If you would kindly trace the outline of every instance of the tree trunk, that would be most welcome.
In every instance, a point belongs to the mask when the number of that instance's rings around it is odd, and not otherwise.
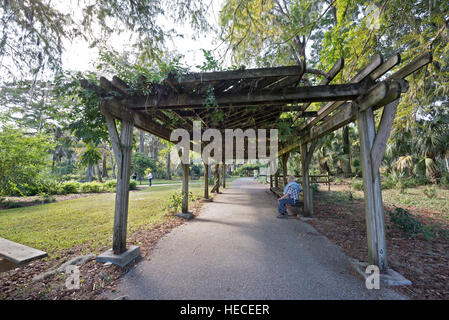
[[[99,163],[98,163],[94,166],[96,166],[97,174],[98,174],[98,178],[99,182],[103,182],[102,179],[102,175],[101,171],[99,167]]]
[[[90,183],[93,179],[92,174],[92,168],[90,164],[88,164],[87,167],[87,173],[86,171],[87,177],[87,179]]]
[[[226,188],[226,165],[224,162],[222,165],[222,184],[223,188]]]
[[[189,188],[189,164],[182,164],[183,172],[182,191],[182,213],[188,213],[188,208]]]
[[[208,177],[209,175],[209,165],[205,163],[204,164],[204,197],[205,199],[209,199],[209,189],[208,191],[209,183]]]
[[[289,153],[285,153],[281,155],[281,160],[282,170],[284,186],[287,185],[287,164],[289,156]]]
[[[102,177],[108,178],[106,177],[108,177],[107,162],[107,156],[105,156],[107,155],[103,156],[102,163]]]
[[[211,191],[211,193],[219,193],[220,180],[219,177],[219,166],[220,165],[216,164],[213,166],[214,184],[214,185]]]
[[[144,139],[145,139],[144,135],[144,131],[142,130],[140,130],[139,145],[139,151],[140,153],[144,153]]]

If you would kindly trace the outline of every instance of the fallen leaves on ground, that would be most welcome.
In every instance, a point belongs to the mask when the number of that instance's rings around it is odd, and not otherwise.
[[[388,261],[389,267],[401,274],[412,282],[412,286],[391,287],[396,291],[413,299],[449,299],[449,243],[443,234],[436,233],[432,240],[427,240],[421,235],[408,238],[402,231],[395,229],[386,213],[385,218]],[[346,255],[366,263],[368,255],[366,231],[364,202],[356,199],[351,203],[341,203],[336,201],[331,204],[327,201],[321,201],[319,193],[314,200],[314,220],[307,221],[320,232],[342,248]],[[406,208],[420,220],[423,225],[432,226],[438,225],[442,231],[449,231],[449,226],[447,220],[442,219],[440,214],[421,208]],[[385,210],[394,210],[393,206],[385,204]],[[325,191],[320,194],[325,197]]]

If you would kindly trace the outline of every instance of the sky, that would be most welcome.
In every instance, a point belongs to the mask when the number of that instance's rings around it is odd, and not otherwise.
[[[166,45],[168,50],[182,53],[185,57],[183,62],[188,64],[189,68],[202,63],[204,59],[203,54],[201,49],[213,50],[220,44],[215,41],[213,34],[207,33],[200,35],[193,31],[189,24],[175,24],[170,21],[162,17],[157,20],[167,29],[175,29],[178,34],[182,34],[183,38],[178,37],[174,39],[167,41]],[[98,48],[89,48],[87,41],[80,39],[76,39],[72,41],[66,39],[64,45],[66,49],[62,56],[62,60],[63,68],[68,70],[85,71],[94,71],[94,64],[98,56]],[[112,36],[111,42],[114,48],[119,52],[127,47],[131,33],[122,33],[124,34]],[[211,0],[214,16],[210,18],[210,22],[218,27],[218,17],[219,11],[224,0]],[[76,9],[75,1],[71,14],[80,19],[80,10]],[[62,9],[66,2],[62,0],[58,0]]]

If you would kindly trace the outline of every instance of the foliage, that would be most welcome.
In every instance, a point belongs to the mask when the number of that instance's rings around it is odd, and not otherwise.
[[[27,135],[23,131],[6,127],[0,133],[0,194],[21,196],[28,195],[33,195],[42,191],[41,188],[42,175],[48,162],[48,153],[52,146],[49,141],[48,137],[42,134],[31,136]]]
[[[109,192],[114,192],[116,191],[117,181],[118,180],[109,180],[105,182],[103,186],[104,186],[104,190],[108,191]]]
[[[440,181],[440,184],[443,186],[449,187],[449,173],[445,173],[442,177]]]
[[[168,212],[178,212],[182,207],[182,203],[183,195],[182,191],[177,191],[170,194],[165,202],[162,206],[162,210]],[[192,192],[189,192],[189,201],[193,201],[196,199],[195,198]]]
[[[132,190],[137,190],[137,182],[133,180],[132,179],[129,183],[129,189]]]
[[[260,170],[260,168],[265,166],[266,165],[256,164],[258,163],[254,164],[246,163],[237,168],[234,172],[234,175],[243,176],[247,175],[248,173],[248,171],[255,170]]]
[[[102,184],[98,182],[84,182],[86,183],[82,183],[79,189],[81,193],[99,193],[103,191],[103,184]]]
[[[433,186],[427,186],[423,189],[423,193],[428,197],[426,198],[432,199],[436,197],[436,188]]]
[[[99,81],[97,75],[93,73],[69,72],[59,72],[55,77],[53,84],[53,93],[60,106],[61,112],[65,120],[63,124],[66,129],[73,133],[75,137],[92,146],[96,146],[109,140],[105,119],[98,109],[100,97],[96,91],[92,89],[87,89],[82,86],[83,81],[87,80],[97,84]]]
[[[387,210],[387,214],[390,216],[393,226],[401,230],[409,237],[414,235],[423,233],[423,226],[419,220],[414,216],[408,212],[408,210],[401,208],[395,208],[394,211]]]
[[[106,191],[111,192],[115,192],[116,190],[117,184],[117,180],[107,180],[103,185],[103,189]],[[130,190],[137,190],[137,182],[133,180],[130,180],[129,187]]]
[[[363,182],[361,181],[353,181],[352,184],[352,188],[355,190],[362,191],[363,189]]]
[[[62,183],[61,186],[64,194],[71,194],[78,193],[78,191],[81,185],[79,182],[73,181],[69,181]]]
[[[119,34],[126,31],[133,33],[134,37],[129,41],[133,51],[141,53],[138,57],[141,61],[148,60],[156,60],[162,55],[166,38],[171,38],[176,35],[173,30],[167,30],[161,26],[160,19],[162,15],[173,22],[180,21],[189,21],[191,26],[196,30],[206,30],[210,28],[206,17],[209,7],[201,1],[187,0],[176,1],[122,0],[107,0],[99,2],[69,2],[62,5],[40,0],[26,0],[20,1],[11,0],[0,2],[1,29],[0,34],[0,56],[9,75],[16,76],[19,70],[23,76],[30,75],[34,76],[56,70],[62,65],[61,58],[66,40],[72,41],[77,38],[87,40],[90,47],[101,47],[110,46],[110,39],[113,34]],[[81,14],[68,14],[75,12]]]
[[[150,169],[154,172],[156,169],[156,164],[154,160],[148,157],[148,155],[143,153],[137,152],[132,155],[131,164],[131,171],[132,173],[136,172],[138,177],[146,179],[147,170]]]

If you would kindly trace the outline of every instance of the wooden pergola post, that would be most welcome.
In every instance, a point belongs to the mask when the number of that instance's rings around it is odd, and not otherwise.
[[[309,176],[309,167],[316,144],[316,139],[311,144],[309,148],[307,148],[307,143],[301,144],[301,156],[302,178],[302,184],[304,196],[303,195],[304,205],[304,210],[303,212],[305,216],[309,216],[313,215],[313,208],[312,191],[310,187]]]
[[[385,227],[379,167],[381,162],[387,141],[389,136],[399,100],[395,100],[384,107],[383,113],[377,134],[376,133],[373,110],[369,108],[359,113],[357,120],[359,130],[361,151],[360,156],[362,168],[365,204],[365,209],[368,245],[368,258],[369,264],[378,266],[381,272],[386,271],[388,268],[385,232]]]
[[[114,117],[105,109],[100,107],[105,117],[118,169],[114,221],[112,254],[107,252],[97,257],[97,261],[103,262],[110,261],[122,266],[126,264],[140,254],[139,247],[134,247],[127,251],[126,241],[127,231],[128,206],[129,200],[129,191],[130,169],[132,152],[133,132],[134,124],[132,116],[125,117],[121,120],[122,126],[120,136],[118,132]],[[122,256],[119,258],[113,257],[113,255]]]
[[[274,178],[274,184],[275,188],[278,188],[279,184],[278,181],[279,183],[279,177],[278,179],[279,175],[279,171],[278,169],[275,173]]]
[[[287,152],[281,155],[281,161],[283,177],[284,186],[287,185],[287,164],[289,156],[289,154],[291,153]]]
[[[204,197],[205,199],[209,199],[209,183],[208,179],[209,173],[209,165],[205,163],[204,164]]]
[[[183,175],[182,180],[182,213],[188,213],[188,208],[189,188],[189,164],[184,164],[183,162],[182,167],[182,171]]]
[[[219,164],[214,164],[213,169],[214,181],[214,185],[211,191],[211,193],[219,193],[220,180],[219,177]]]
[[[226,165],[223,161],[222,168],[222,178],[223,188],[226,188]]]
[[[273,186],[273,177],[270,173],[270,188],[274,187]]]

